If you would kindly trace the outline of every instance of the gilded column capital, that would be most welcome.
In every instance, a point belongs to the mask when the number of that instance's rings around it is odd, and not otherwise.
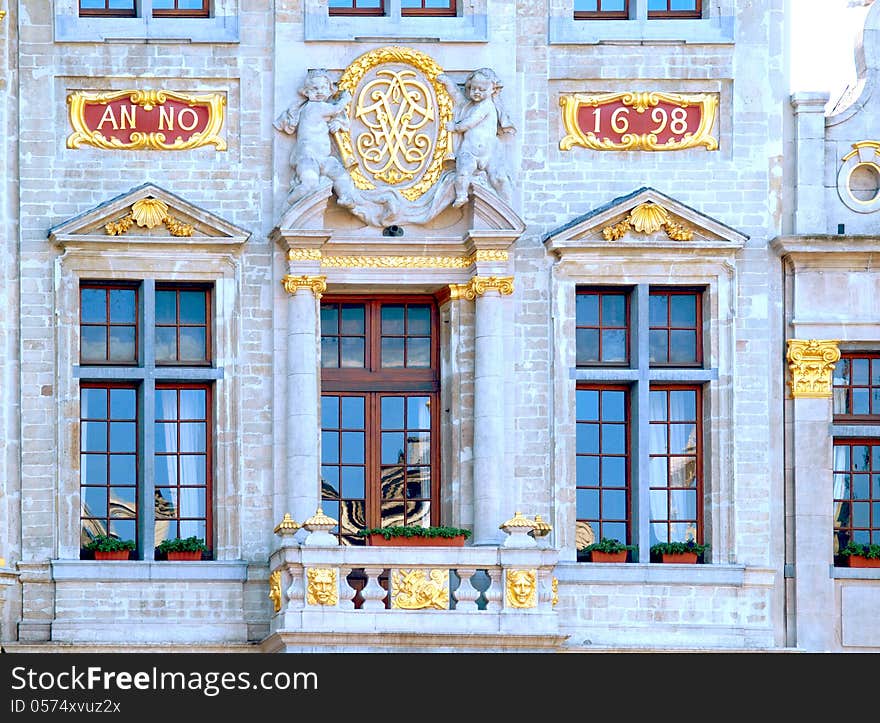
[[[288,274],[282,278],[282,284],[285,290],[292,295],[301,289],[306,289],[311,291],[315,295],[316,299],[320,299],[327,286],[325,275],[300,275],[300,276]]]
[[[838,340],[808,340],[788,339],[787,359],[791,377],[789,385],[792,398],[827,398],[832,396],[832,372],[841,355],[838,346]]]
[[[501,295],[510,295],[514,292],[513,276],[502,277],[492,276],[474,276],[465,284],[449,284],[450,295],[453,300],[463,298],[469,300],[473,300],[491,290],[495,290]]]

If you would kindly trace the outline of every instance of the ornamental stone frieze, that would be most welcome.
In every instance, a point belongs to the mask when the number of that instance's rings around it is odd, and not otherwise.
[[[841,356],[837,340],[806,340],[788,339],[787,359],[791,377],[788,383],[792,398],[828,398],[832,396],[832,372]]]

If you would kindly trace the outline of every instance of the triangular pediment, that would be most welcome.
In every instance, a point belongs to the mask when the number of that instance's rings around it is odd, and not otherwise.
[[[233,247],[240,246],[248,240],[251,233],[151,183],[146,183],[70,219],[50,229],[49,240],[63,247],[73,244],[130,245],[169,244],[200,247],[211,246]]]
[[[668,249],[713,252],[743,248],[748,236],[650,187],[643,187],[577,218],[549,233],[543,239],[546,248],[558,256],[581,250],[612,249],[619,251],[644,249],[649,250]]]

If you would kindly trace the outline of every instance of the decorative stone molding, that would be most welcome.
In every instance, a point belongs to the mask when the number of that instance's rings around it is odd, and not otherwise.
[[[336,606],[338,602],[337,570],[333,568],[308,568],[307,573],[307,601],[308,605]]]
[[[876,185],[880,179],[880,142],[869,140],[852,143],[853,150],[843,157],[837,176],[837,189],[839,197],[846,206],[857,213],[872,213],[880,210],[880,194]],[[873,188],[861,189],[864,199],[856,195],[857,189],[854,189],[853,174],[858,171],[862,171],[872,182]]]
[[[135,222],[138,226],[151,230],[163,223],[167,227],[172,236],[183,237],[193,236],[194,226],[182,223],[168,213],[168,205],[159,199],[151,198],[144,198],[132,204],[130,213],[119,220],[105,224],[105,231],[107,235],[115,236],[125,234]]]
[[[474,300],[477,296],[481,296],[488,291],[493,290],[497,291],[501,295],[510,295],[514,292],[513,276],[503,277],[492,276],[486,277],[474,276],[469,282],[462,284],[449,284],[450,298],[454,300],[459,299]]]
[[[533,569],[507,569],[506,574],[506,606],[516,608],[533,608],[537,606],[537,571]]]
[[[789,339],[787,355],[791,377],[789,385],[792,398],[829,398],[832,394],[832,372],[841,355],[838,346],[838,340],[805,340]]]
[[[449,571],[444,569],[432,569],[428,570],[418,568],[414,569],[396,569],[392,571],[392,608],[414,610],[428,609],[445,610],[449,608]]]
[[[669,212],[661,205],[651,202],[646,202],[635,207],[626,218],[616,224],[603,228],[603,237],[608,241],[619,240],[631,229],[644,234],[652,234],[663,228],[669,238],[676,241],[689,241],[693,239],[693,231],[673,222],[669,216]]]
[[[275,613],[280,612],[282,607],[281,570],[275,570],[270,574],[269,581],[269,592],[268,597],[273,601],[273,609]]]
[[[326,280],[326,276],[320,275],[313,276],[307,275],[296,276],[288,274],[282,278],[282,284],[286,292],[292,295],[302,289],[309,290],[314,294],[316,299],[320,299],[327,287]]]

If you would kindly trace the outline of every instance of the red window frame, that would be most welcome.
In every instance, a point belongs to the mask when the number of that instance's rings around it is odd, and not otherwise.
[[[834,421],[840,423],[853,422],[873,424],[880,424],[880,352],[844,352],[835,367],[833,374],[833,387]],[[868,414],[857,414],[837,410],[842,407],[849,410],[853,409],[853,399],[856,394],[867,394]],[[853,362],[864,359],[867,363],[867,379],[864,383],[854,381]]]
[[[834,449],[832,469],[834,483],[833,494],[834,550],[835,555],[851,541],[869,544],[880,544],[880,438],[836,438],[833,443]],[[861,465],[856,465],[854,450],[858,447],[866,447],[868,456]],[[837,449],[847,448],[846,464],[839,464]],[[847,513],[847,519],[840,520],[843,513]],[[864,519],[868,524],[857,524]]]
[[[80,364],[94,366],[137,366],[140,353],[140,284],[121,282],[83,281],[80,283],[79,298],[80,358]],[[134,322],[115,322],[111,321],[110,306],[110,292],[114,290],[125,290],[134,292]],[[110,358],[111,336],[112,327],[134,328],[134,358],[115,360]],[[105,322],[83,322],[83,312],[82,295],[84,290],[103,290],[105,294]],[[83,329],[104,327],[105,331],[105,340],[106,356],[102,359],[83,358]]]
[[[704,483],[702,386],[698,385],[666,384],[651,384],[650,393],[666,392],[666,412],[665,419],[657,420],[653,418],[653,412],[649,414],[649,425],[652,432],[656,426],[665,426],[666,453],[657,453],[649,452],[649,460],[666,459],[666,484],[659,484],[649,477],[649,495],[658,492],[666,493],[666,517],[654,517],[649,502],[649,524],[652,531],[652,538],[657,537],[657,542],[678,541],[685,541],[689,538],[700,544],[703,540],[703,489]],[[674,461],[693,459],[695,500],[694,515],[671,518],[670,511],[673,507],[673,495],[675,490],[688,490],[690,486],[673,485],[672,465]],[[673,424],[692,423],[695,430],[695,448],[692,454],[674,454],[669,450]],[[695,420],[678,420],[671,418],[670,394],[678,391],[693,391],[695,395],[694,406]],[[673,525],[689,524],[688,530],[693,529],[693,533],[682,536],[674,534]],[[654,535],[656,525],[665,526],[665,538]],[[649,440],[654,436],[650,433]]]
[[[154,456],[157,460],[162,457],[176,457],[176,484],[154,486],[177,490],[177,514],[159,517],[158,512],[154,516],[154,527],[161,521],[169,521],[169,529],[167,538],[182,537],[190,537],[190,534],[181,534],[180,526],[183,521],[203,521],[205,525],[205,542],[208,550],[202,554],[204,559],[211,559],[213,547],[213,474],[213,442],[212,438],[213,418],[213,389],[211,384],[202,382],[184,383],[162,382],[155,385],[156,390],[175,390],[178,397],[177,412],[174,417],[159,417],[157,411],[153,420],[154,427],[160,423],[174,423],[177,427],[177,438],[176,451],[160,453],[154,450]],[[205,426],[205,452],[185,452],[181,450],[180,437],[180,424],[190,422],[202,422]],[[180,480],[181,461],[186,456],[205,456],[205,485],[193,484],[181,485]],[[180,512],[180,490],[189,488],[204,489],[205,499],[205,516],[193,516],[181,517]],[[199,390],[205,392],[205,417],[181,417],[179,397],[181,390]],[[158,544],[162,541],[157,538],[154,542]]]
[[[119,539],[133,539],[137,544],[138,538],[137,530],[140,513],[138,502],[139,476],[141,453],[140,436],[135,428],[135,451],[113,451],[111,441],[112,430],[111,423],[116,422],[138,425],[141,410],[135,383],[121,382],[81,382],[80,387],[80,401],[84,390],[91,389],[106,390],[106,407],[105,414],[101,416],[85,416],[81,400],[80,405],[80,481],[81,509],[80,513],[81,539],[81,546],[85,544],[87,537],[112,533],[111,520],[134,520],[134,534],[130,537],[121,535]],[[111,406],[111,390],[129,390],[135,394],[135,406],[134,417],[113,417]],[[132,516],[111,515],[112,488],[131,488],[134,492],[134,510]],[[116,455],[134,458],[135,479],[134,483],[117,483],[112,477],[112,458]],[[84,423],[105,423],[107,427],[104,450],[85,450],[85,441],[86,437]],[[87,489],[106,489],[107,508],[104,515],[84,514],[87,508],[85,500]],[[86,482],[83,478],[86,472],[84,461],[89,457],[105,457],[105,483]],[[89,559],[93,556],[92,552],[81,549],[81,558]]]
[[[672,9],[673,0],[666,0],[666,9],[662,10],[648,10],[648,19],[659,18],[698,18],[702,17],[702,0],[693,0],[695,6],[693,9],[677,10]]]
[[[667,324],[662,326],[649,323],[648,333],[650,337],[651,331],[665,330],[667,339],[666,352],[666,360],[649,360],[650,367],[701,367],[703,363],[703,316],[702,312],[703,290],[683,287],[651,287],[649,291],[649,297],[667,296]],[[695,335],[695,360],[687,362],[671,361],[672,335],[674,331],[693,331]],[[673,326],[671,318],[671,303],[674,296],[695,296],[695,321],[693,326]]]
[[[202,8],[178,8],[179,0],[173,0],[174,8],[154,8],[151,14],[155,17],[210,17],[210,0],[201,0]],[[104,8],[84,8],[79,0],[79,16],[106,17],[137,17],[137,10],[135,0],[131,0],[131,8],[110,8],[110,0],[104,0]]]
[[[454,17],[457,13],[457,0],[447,0],[447,7],[428,7],[427,0],[419,0],[421,7],[400,8],[402,16],[422,16],[445,17]]]
[[[576,496],[579,490],[594,490],[597,494],[599,515],[595,518],[581,518],[576,508],[576,539],[578,532],[586,532],[586,526],[593,530],[592,541],[585,537],[577,542],[578,549],[590,542],[598,542],[604,537],[615,538],[626,544],[631,544],[633,534],[632,523],[632,479],[631,474],[632,452],[632,433],[630,399],[630,387],[626,385],[600,384],[581,382],[576,385],[576,391],[594,391],[598,393],[597,419],[580,419],[576,412],[576,425],[597,425],[598,450],[594,452],[576,452],[576,468],[578,458],[597,460],[597,474],[595,484],[579,484],[576,476]],[[603,417],[603,395],[608,392],[622,392],[624,396],[624,411],[623,420],[608,420]],[[605,506],[604,493],[623,489],[625,497],[625,516],[621,518],[606,518],[603,511]],[[624,427],[624,453],[608,452],[604,451],[603,426]],[[624,460],[624,486],[605,484],[603,480],[603,469],[605,462],[611,458]],[[618,526],[625,525],[626,534],[622,536],[618,534],[606,534],[605,527],[612,525]]]
[[[603,9],[603,3],[608,4],[608,0],[596,0],[597,7],[596,10],[574,10],[574,20],[593,19],[607,20],[616,19],[629,19],[629,0],[624,0],[624,8],[621,10],[609,10]]]
[[[154,17],[209,17],[210,11],[210,0],[201,0],[202,8],[179,8],[179,0],[173,0],[174,8],[154,8],[152,13]]]
[[[578,287],[576,291],[576,298],[582,296],[598,296],[598,321],[597,325],[578,324],[576,319],[575,345],[576,349],[576,366],[581,367],[606,366],[618,366],[625,367],[630,364],[631,354],[631,303],[632,289],[628,288],[606,287]],[[597,330],[599,339],[598,352],[599,359],[577,363],[577,331],[581,329]],[[608,361],[603,359],[603,332],[609,330],[623,330],[625,335],[625,344],[624,359]],[[623,296],[625,305],[624,314],[624,322],[622,326],[603,323],[602,299],[606,296]]]
[[[136,11],[135,0],[131,0],[131,8],[110,8],[110,0],[104,0],[104,8],[83,8],[81,0],[79,3],[79,16],[95,16],[132,17],[136,17]]]
[[[385,4],[384,0],[380,0],[378,7],[360,6],[361,0],[350,0],[351,7],[329,7],[328,12],[329,16],[385,16]]]
[[[159,359],[157,354],[156,366],[207,366],[211,364],[212,358],[212,321],[213,317],[212,304],[212,289],[211,285],[195,284],[180,284],[156,283],[156,296],[161,292],[173,292],[175,296],[175,322],[171,324],[158,322],[158,313],[154,323],[154,334],[158,334],[158,330],[164,328],[175,328],[176,341],[175,346],[177,351],[174,359]],[[181,360],[180,355],[180,330],[184,328],[204,329],[205,335],[205,358],[196,360]],[[182,323],[180,319],[180,293],[193,291],[205,293],[204,323]]]
[[[324,295],[321,306],[364,305],[364,334],[351,335],[364,338],[365,359],[363,367],[321,367],[322,399],[357,396],[364,398],[364,459],[365,479],[364,518],[360,527],[377,527],[383,524],[403,524],[405,520],[396,519],[383,520],[383,485],[381,455],[382,433],[390,430],[382,428],[381,405],[383,397],[428,397],[430,408],[430,465],[430,513],[429,525],[439,524],[440,472],[439,421],[439,311],[435,297],[418,295],[392,295],[368,298],[343,295]],[[430,310],[430,367],[382,367],[381,362],[382,335],[381,318],[382,308],[391,305],[426,305]],[[346,498],[342,498],[342,481],[335,493],[322,483],[322,506],[326,513],[339,521],[339,513],[331,514]],[[340,535],[342,544],[361,544],[365,541],[352,534]],[[322,467],[337,467],[341,470],[347,463],[329,461],[322,450]],[[322,421],[322,432],[339,432],[341,438],[344,427],[324,427]],[[334,332],[328,331],[327,337],[342,338],[341,327]],[[415,338],[424,338],[423,334],[414,334]],[[347,430],[358,434],[359,428]],[[407,463],[403,468],[408,470],[412,466]],[[415,429],[410,424],[405,429]]]
[[[401,8],[401,16],[410,16],[451,17],[457,16],[457,0],[448,0],[447,7],[436,8],[427,6],[427,0],[420,0],[421,7]],[[386,16],[385,0],[381,0],[378,7],[359,6],[359,0],[350,0],[350,7],[328,7],[329,16],[356,16],[360,15],[373,16]]]

